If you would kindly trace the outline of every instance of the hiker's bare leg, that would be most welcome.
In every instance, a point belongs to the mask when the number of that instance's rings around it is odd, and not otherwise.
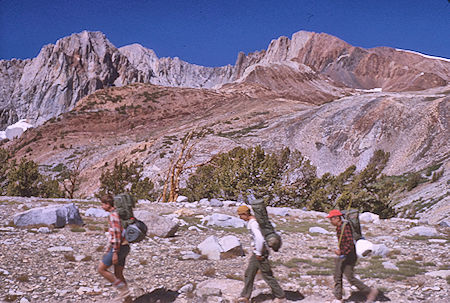
[[[116,279],[116,276],[112,273],[107,270],[110,267],[108,266],[107,266],[102,262],[101,261],[98,267],[98,272],[106,279],[113,284]]]
[[[124,266],[118,265],[114,265],[114,274],[117,279],[122,281],[126,283],[125,279],[123,274]]]

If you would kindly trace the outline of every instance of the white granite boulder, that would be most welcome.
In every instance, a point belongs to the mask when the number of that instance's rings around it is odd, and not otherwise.
[[[214,199],[214,198],[209,201],[210,202],[210,206],[213,207],[223,207],[224,205],[225,204],[221,201],[217,199]]]
[[[83,225],[83,221],[75,204],[71,203],[72,204],[59,205],[55,205],[44,207],[34,208],[21,213],[15,215],[13,219],[16,226],[24,226],[44,224],[47,225],[53,225],[58,228],[63,227],[68,224]]]
[[[364,212],[359,215],[359,218],[360,222],[365,223],[371,223],[378,224],[380,221],[379,215],[368,212]]]
[[[238,280],[230,279],[212,279],[208,280],[198,283],[196,289],[196,294],[197,296],[201,295],[205,296],[206,295],[215,295],[219,292],[217,290],[220,290],[221,295],[225,302],[234,302],[235,299],[239,297],[243,286],[243,282]],[[211,289],[215,289],[216,291],[211,291]]]
[[[290,215],[290,211],[292,211],[292,209],[287,207],[272,207],[268,206],[266,208],[268,215],[286,216]]]
[[[180,202],[180,203],[184,202],[188,202],[188,198],[185,196],[180,195],[180,196],[177,197],[176,202]]]
[[[204,225],[204,222],[207,222],[207,225],[214,225],[222,227],[227,227],[240,228],[245,226],[245,221],[239,218],[225,214],[215,213],[213,215],[207,216],[202,220]]]
[[[405,231],[400,233],[401,236],[425,236],[430,237],[437,236],[439,235],[437,231],[434,227],[418,226],[417,226]]]
[[[236,236],[229,235],[219,239],[214,236],[210,236],[200,243],[197,247],[203,255],[207,256],[208,259],[213,260],[218,260],[228,258],[235,256],[242,256],[243,252],[241,244],[239,240]]]
[[[148,211],[134,211],[134,217],[142,221],[147,225],[148,229],[147,234],[157,236],[163,238],[171,237],[174,236],[179,227],[179,223],[175,221],[170,218],[168,218],[152,213]]]

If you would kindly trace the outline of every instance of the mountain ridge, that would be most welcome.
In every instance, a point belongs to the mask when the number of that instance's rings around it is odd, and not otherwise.
[[[137,82],[168,86],[218,89],[225,86],[226,89],[242,88],[242,83],[265,90],[269,90],[284,97],[311,102],[302,91],[312,89],[320,92],[315,104],[331,101],[349,93],[341,87],[351,89],[368,89],[380,87],[386,91],[398,91],[419,90],[446,85],[450,78],[450,62],[424,57],[420,55],[388,48],[375,48],[367,50],[352,46],[344,41],[327,34],[302,31],[293,34],[291,38],[283,36],[270,42],[267,50],[257,51],[249,54],[239,53],[235,65],[228,65],[220,67],[206,67],[189,63],[177,58],[158,58],[154,51],[135,44],[118,48],[111,44],[103,33],[85,31],[60,39],[56,43],[44,46],[36,58],[24,60],[0,60],[0,123],[2,128],[21,119],[27,119],[35,124],[40,124],[49,119],[72,109],[81,98],[99,89],[111,86],[121,86]],[[304,83],[315,79],[320,82],[303,88],[299,83]],[[283,75],[279,80],[276,75]]]

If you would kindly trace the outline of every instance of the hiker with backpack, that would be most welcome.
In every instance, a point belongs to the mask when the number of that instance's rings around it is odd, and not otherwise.
[[[106,252],[98,266],[98,272],[114,286],[120,292],[120,298],[125,299],[125,303],[132,298],[129,297],[129,292],[126,281],[124,277],[123,272],[127,255],[129,254],[130,248],[128,241],[124,238],[123,233],[124,228],[122,225],[121,220],[114,204],[114,196],[107,194],[100,198],[103,209],[110,213],[108,221],[109,225],[109,245],[107,248]],[[114,274],[107,270],[114,264]]]
[[[252,243],[253,253],[249,261],[245,274],[245,284],[243,289],[237,302],[243,302],[248,303],[250,300],[254,281],[257,271],[260,270],[264,279],[271,289],[273,294],[276,298],[273,302],[284,302],[285,293],[276,280],[274,276],[268,259],[269,255],[269,251],[266,242],[256,218],[252,215],[249,207],[245,205],[238,206],[237,213],[241,219],[247,222],[247,228],[251,231],[252,237]]]
[[[337,257],[335,261],[335,265],[334,280],[335,284],[334,289],[334,295],[337,302],[345,302],[342,298],[343,294],[342,289],[343,284],[342,279],[344,274],[350,284],[356,286],[359,291],[367,294],[367,302],[373,302],[379,291],[375,288],[370,288],[354,276],[354,268],[357,258],[351,224],[349,224],[343,220],[343,213],[336,209],[330,211],[327,217],[332,225],[336,227],[336,231],[338,240],[338,248],[334,250]]]

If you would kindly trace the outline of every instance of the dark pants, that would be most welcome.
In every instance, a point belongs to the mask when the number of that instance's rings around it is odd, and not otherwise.
[[[356,263],[357,259],[355,252],[352,252],[344,258],[337,257],[335,262],[334,283],[335,281],[334,294],[337,299],[342,299],[342,279],[344,274],[350,284],[355,286],[362,292],[366,293],[370,292],[370,288],[361,281],[355,278],[354,273],[354,267]]]
[[[126,258],[130,251],[130,247],[127,243],[127,245],[121,245],[118,254],[118,264],[116,265],[119,265],[123,267],[125,266],[125,262]],[[104,264],[108,267],[112,265],[113,249],[112,247],[103,257],[102,260],[103,264]]]
[[[265,281],[270,287],[274,296],[278,298],[284,298],[285,294],[283,290],[278,283],[274,277],[269,262],[268,258],[266,257],[261,261],[257,260],[256,256],[253,254],[250,259],[248,266],[245,272],[245,285],[241,293],[241,297],[250,298],[253,288],[254,280],[258,269],[261,270],[262,275]]]

